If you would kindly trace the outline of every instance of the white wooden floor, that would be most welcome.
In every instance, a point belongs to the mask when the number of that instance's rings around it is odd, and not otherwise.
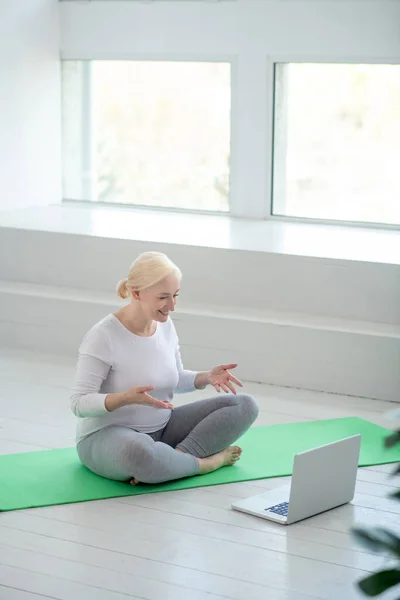
[[[356,580],[384,564],[383,559],[359,548],[347,533],[351,524],[386,525],[400,532],[400,504],[386,499],[387,494],[400,482],[389,478],[388,474],[393,466],[359,469],[356,497],[353,503],[291,526],[285,527],[232,511],[229,506],[233,499],[249,496],[282,483],[282,478],[142,496],[4,513],[0,513],[0,600],[22,600],[48,598],[67,600],[124,600],[131,598],[154,600],[215,600],[223,598],[242,600],[348,600],[361,597],[354,584]],[[69,387],[73,373],[73,364],[60,358],[3,350],[0,354],[0,454],[72,445],[74,441],[74,418],[69,411]],[[389,403],[250,384],[245,389],[257,397],[262,407],[257,425],[357,415],[387,427],[392,425],[383,415],[396,406]],[[399,597],[398,593],[385,595],[385,599]]]

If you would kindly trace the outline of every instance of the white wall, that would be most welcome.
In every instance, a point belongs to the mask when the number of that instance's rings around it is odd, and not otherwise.
[[[400,2],[389,0],[243,0],[220,2],[165,1],[161,2],[114,1],[109,0],[100,2],[61,2],[61,51],[64,58],[75,58],[188,59],[196,60],[207,59],[230,60],[233,64],[232,88],[231,211],[233,215],[261,219],[267,216],[271,185],[272,96],[273,61],[309,60],[371,62],[400,61],[400,39],[398,28],[400,21]],[[245,204],[242,198],[251,198],[251,203]]]
[[[400,58],[400,38],[398,34],[398,24],[400,20],[400,2],[391,0],[241,0],[229,2],[186,2],[178,1],[156,2],[117,2],[110,0],[103,2],[62,2],[61,7],[61,45],[64,56],[121,53],[199,54],[205,56],[220,54],[261,54],[273,56],[282,55],[296,57],[311,55],[315,58],[353,57]]]
[[[59,26],[59,6],[57,0],[0,0],[0,197],[0,210],[30,206],[54,204],[61,201],[60,131]]]

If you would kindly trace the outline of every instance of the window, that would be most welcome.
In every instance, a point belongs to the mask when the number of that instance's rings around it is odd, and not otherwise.
[[[224,212],[229,211],[230,171],[230,150],[231,68],[229,63],[206,62],[92,61],[67,61],[62,64],[63,104],[63,193],[65,199]]]
[[[362,64],[287,64],[277,63],[275,69],[273,192],[273,214],[304,218],[400,225],[400,65]]]
[[[260,69],[252,79],[239,69],[235,79],[235,122],[231,123],[231,62],[104,60],[64,60],[62,65],[63,143],[63,196],[68,200],[229,213],[246,218],[266,218],[266,203],[271,207],[267,216],[400,226],[400,65],[392,64],[275,63],[274,84],[267,90],[268,74]],[[267,152],[273,148],[272,185],[270,190]],[[267,103],[274,97],[273,133],[265,124],[271,123]],[[231,163],[231,129],[235,130],[235,160]]]

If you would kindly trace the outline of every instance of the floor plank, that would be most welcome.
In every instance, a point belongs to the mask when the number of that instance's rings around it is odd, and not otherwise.
[[[18,567],[22,564],[29,565],[29,570],[39,574],[47,575],[101,589],[150,600],[158,600],[162,598],[166,600],[186,600],[189,595],[192,600],[220,600],[225,597],[213,593],[203,592],[172,583],[160,582],[153,579],[147,579],[137,574],[133,576],[124,572],[104,567],[97,567],[90,565],[86,562],[60,559],[54,556],[35,551],[12,547],[0,543],[0,564],[7,565],[13,567]]]
[[[43,600],[50,598],[54,600],[54,596],[43,595],[35,594],[35,593],[5,586],[0,584],[0,600]]]
[[[32,592],[35,594],[60,600],[127,600],[127,595],[114,592],[69,581],[65,579],[34,572],[28,569],[20,567],[17,568],[6,565],[0,564],[0,580],[4,589],[13,588],[19,589],[26,592]],[[137,600],[142,600],[133,594],[128,597]],[[7,596],[3,600],[8,600]]]
[[[319,541],[307,539],[307,529],[298,535],[285,528],[287,535],[278,532],[277,527],[264,531],[242,527],[230,527],[222,525],[213,525],[203,521],[177,518],[166,521],[163,516],[147,509],[124,507],[116,514],[115,508],[111,506],[106,509],[102,504],[96,512],[92,506],[90,517],[86,511],[72,510],[57,511],[52,513],[52,518],[41,518],[32,514],[6,515],[1,522],[1,526],[61,539],[77,540],[77,533],[91,527],[93,537],[102,548],[109,549],[107,536],[112,534],[113,548],[125,553],[130,553],[132,548],[131,535],[126,533],[126,523],[130,522],[135,534],[135,540],[140,539],[157,544],[158,542],[175,544],[182,540],[195,547],[210,543],[215,539],[222,540],[241,547],[248,546],[315,560],[370,571],[381,566],[382,562],[381,557],[366,553],[354,543],[350,548],[330,544],[326,535],[321,535]],[[11,534],[4,531],[4,541],[9,542]],[[74,535],[68,538],[70,531],[74,531]],[[88,532],[85,541],[89,539]]]
[[[197,568],[188,568],[175,563],[169,557],[164,547],[131,537],[123,546],[118,535],[112,534],[105,535],[91,530],[65,525],[65,538],[74,538],[74,542],[45,535],[37,535],[10,529],[2,536],[9,546],[26,549],[48,556],[56,557],[86,565],[109,569],[166,584],[178,582],[189,598],[188,590],[196,590],[236,599],[265,600],[265,587],[256,583],[243,581]],[[292,597],[285,589],[271,588],[268,592],[269,597],[275,600]],[[303,595],[299,593],[299,600],[303,600]]]

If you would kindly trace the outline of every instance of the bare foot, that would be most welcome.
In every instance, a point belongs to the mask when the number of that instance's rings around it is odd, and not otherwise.
[[[222,467],[232,465],[239,460],[242,452],[242,449],[238,446],[230,446],[218,453],[208,457],[199,459],[200,467],[200,474],[206,474],[215,471]],[[129,483],[132,485],[138,485],[139,481],[133,477]],[[177,451],[184,452],[181,450],[177,449]]]
[[[239,460],[242,452],[242,449],[238,446],[231,446],[218,453],[213,455],[206,458],[199,459],[200,467],[200,474],[206,474],[217,470],[222,467],[232,465]]]

